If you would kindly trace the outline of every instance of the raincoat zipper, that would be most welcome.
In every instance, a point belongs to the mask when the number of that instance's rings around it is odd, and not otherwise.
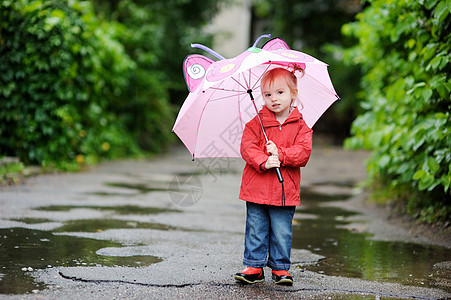
[[[282,188],[282,199],[281,197],[282,206],[285,206],[285,195],[284,184],[285,183],[281,182]],[[279,129],[281,132],[282,128],[282,124],[279,124]]]

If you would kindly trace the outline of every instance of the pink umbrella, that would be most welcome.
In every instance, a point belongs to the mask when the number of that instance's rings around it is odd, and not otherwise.
[[[240,157],[240,146],[241,138],[245,124],[257,115],[258,109],[265,105],[260,92],[260,80],[264,73],[272,68],[281,67],[290,69],[290,65],[296,64],[304,68],[305,75],[298,79],[299,98],[303,106],[297,106],[302,114],[307,125],[311,128],[319,118],[338,97],[331,82],[327,69],[328,65],[311,56],[298,51],[290,50],[286,43],[278,38],[270,40],[260,49],[255,46],[263,35],[255,42],[254,46],[236,57],[229,59],[225,59],[215,52],[201,45],[191,45],[206,50],[222,60],[214,61],[202,55],[189,55],[184,62],[185,78],[190,92],[179,112],[173,130],[182,141],[194,158],[223,157]]]

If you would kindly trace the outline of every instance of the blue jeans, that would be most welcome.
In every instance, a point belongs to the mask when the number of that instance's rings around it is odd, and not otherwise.
[[[247,212],[245,238],[245,246],[243,264],[250,267],[263,267],[267,266],[274,270],[289,270],[291,263],[290,259],[292,239],[292,222],[295,210],[295,206],[274,206],[258,204],[250,202],[246,202]]]

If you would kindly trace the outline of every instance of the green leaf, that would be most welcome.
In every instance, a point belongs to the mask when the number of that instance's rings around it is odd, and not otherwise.
[[[429,101],[433,94],[433,91],[430,89],[426,88],[422,90],[422,96],[424,100],[425,101]]]
[[[406,44],[407,47],[411,49],[415,46],[416,42],[416,40],[414,39],[409,39]]]
[[[50,31],[59,23],[61,19],[58,17],[49,17],[45,20],[45,24],[44,29],[46,31]]]
[[[447,192],[449,189],[451,185],[451,176],[445,175],[444,174],[441,178],[441,182],[444,187],[444,191]]]
[[[413,176],[413,180],[419,180],[425,176],[426,175],[426,171],[422,170],[418,170]]]
[[[438,0],[426,0],[424,4],[427,9],[432,9],[436,4]]]
[[[421,190],[419,191],[428,189],[430,186],[434,184],[434,176],[429,173],[426,172],[421,178],[419,184],[419,189]]]
[[[425,143],[426,139],[426,137],[424,133],[424,129],[417,134],[415,136],[414,141],[413,150],[416,151]]]
[[[23,7],[22,10],[24,12],[33,12],[38,10],[42,8],[43,2],[39,0],[40,1],[34,1],[30,4]]]
[[[430,63],[427,67],[427,70],[431,69],[435,71],[436,70],[439,68],[441,61],[442,57],[438,56],[437,56],[433,58]]]
[[[390,160],[390,156],[386,155],[383,155],[379,160],[379,166],[382,170],[383,169],[389,164],[391,159]]]
[[[434,16],[435,19],[438,24],[444,21],[444,20],[448,15],[450,11],[448,9],[447,4],[445,0],[444,0],[440,2],[439,3],[435,9]]]
[[[58,19],[62,19],[66,16],[65,12],[59,9],[57,9],[53,10],[50,14],[50,16],[60,18]]]
[[[427,164],[429,168],[429,169],[432,173],[436,173],[439,170],[440,166],[438,162],[432,157],[428,157],[427,160]]]

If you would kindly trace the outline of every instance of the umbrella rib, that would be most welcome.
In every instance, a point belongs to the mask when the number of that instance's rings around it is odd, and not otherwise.
[[[272,61],[269,61],[269,63],[266,69],[261,74],[255,82],[254,86],[252,86],[252,89],[255,89],[257,84],[259,83],[261,79],[271,66],[272,65]]]
[[[242,75],[244,81],[246,85],[246,90],[249,90],[250,88],[250,80],[249,83],[246,79],[245,75]],[[250,75],[250,68],[248,71]]]
[[[340,99],[340,98],[336,92],[337,91],[333,91],[330,89],[324,84],[320,81],[314,77],[306,73],[304,73],[304,76],[308,76],[309,77],[323,87],[329,92],[333,95],[338,99]]]
[[[244,95],[247,93],[245,92],[240,92],[234,91],[232,91],[237,93],[235,94],[233,94],[225,96],[218,98],[208,100],[208,102],[213,102],[223,100],[228,98],[232,98],[238,96]]]
[[[239,85],[247,92],[247,91],[249,88],[245,86],[239,81],[233,77],[230,77]]]
[[[219,88],[212,87],[209,89],[212,89],[222,91],[233,92],[242,93],[243,91],[231,89]]]

